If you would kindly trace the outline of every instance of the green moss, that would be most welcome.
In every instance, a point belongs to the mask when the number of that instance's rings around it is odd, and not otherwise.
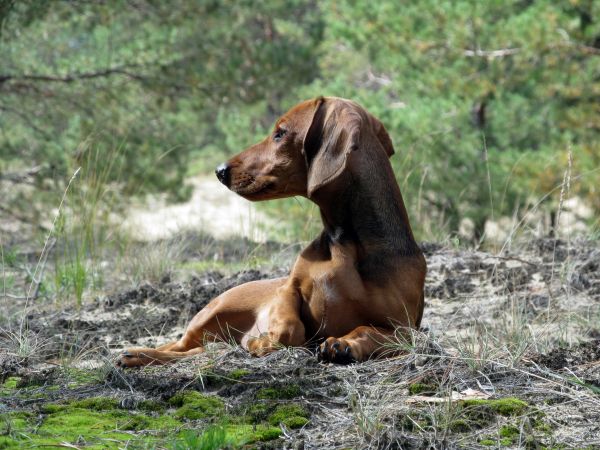
[[[41,412],[47,414],[51,414],[74,408],[78,408],[96,411],[102,411],[118,409],[119,407],[119,402],[117,399],[106,397],[93,397],[74,401],[67,404],[46,404],[41,407]]]
[[[41,406],[41,412],[46,414],[50,414],[55,413],[62,410],[66,408],[66,405],[52,404],[46,404]]]
[[[273,413],[269,416],[268,421],[271,425],[276,425],[283,424],[290,428],[299,428],[305,425],[309,422],[309,414],[301,405],[295,404],[288,405],[282,405],[277,407]]]
[[[291,399],[297,397],[301,394],[301,388],[296,384],[291,384],[286,386],[278,387],[274,387],[264,388],[260,389],[257,393],[257,398],[262,399]]]
[[[521,414],[528,408],[528,404],[520,399],[514,398],[505,398],[501,399],[488,400],[480,399],[465,400],[461,402],[461,406],[475,410],[487,409],[503,416],[513,416]]]
[[[187,449],[191,448],[206,449],[236,448],[257,442],[264,442],[276,439],[282,434],[280,428],[263,425],[252,425],[244,424],[238,425],[226,424],[224,425],[215,425],[210,427],[200,435],[198,435],[190,431],[182,432],[182,438],[175,446],[176,449]]]
[[[498,445],[506,447],[511,446],[519,441],[521,434],[519,428],[513,425],[502,425],[498,431],[498,436],[496,437],[490,436],[480,441],[480,444],[485,445]],[[487,444],[483,442],[489,442]],[[538,448],[535,445],[534,448]]]
[[[549,424],[541,420],[536,420],[534,423],[534,429],[538,431],[548,435],[552,433],[552,426]]]
[[[8,390],[12,390],[16,389],[21,379],[20,377],[8,377],[5,381],[2,386],[3,388]]]
[[[170,417],[166,416],[156,418],[141,414],[128,416],[125,421],[119,423],[119,429],[126,430],[140,431],[145,430],[162,430],[174,428],[181,426],[181,422]]]
[[[457,419],[452,421],[449,425],[450,430],[454,432],[466,432],[472,429],[472,425],[469,421],[462,419]]]
[[[66,408],[46,416],[34,435],[30,435],[31,443],[42,446],[47,445],[56,445],[64,442],[68,442],[80,444],[104,446],[108,448],[118,447],[116,441],[127,441],[131,439],[131,435],[118,431],[120,423],[124,423],[127,418],[124,413],[102,412],[89,410],[81,408]]]
[[[0,449],[25,446],[36,447],[56,446],[69,443],[88,448],[121,448],[128,445],[141,444],[145,447],[154,445],[159,434],[163,435],[182,426],[181,422],[166,416],[152,417],[142,414],[133,414],[127,411],[109,408],[117,404],[116,400],[98,397],[64,404],[49,404],[42,407],[43,416],[26,413],[12,413],[0,419],[0,434],[5,437],[0,443]],[[148,430],[154,431],[151,436],[145,433],[137,435],[131,431],[140,432]]]
[[[6,436],[0,436],[0,449],[7,449],[20,448],[21,444],[16,440],[10,437]]]
[[[70,405],[71,407],[88,409],[97,411],[117,409],[119,406],[119,401],[113,398],[103,397],[92,397],[72,402]]]
[[[238,369],[231,371],[228,375],[229,378],[236,380],[238,380],[242,378],[251,373],[251,372],[245,369]]]
[[[435,385],[428,384],[424,383],[414,383],[410,385],[409,384],[408,390],[410,395],[415,395],[425,393],[432,394],[436,392],[437,388]]]
[[[14,412],[0,415],[0,435],[9,435],[16,431],[17,432],[23,431],[28,427],[30,420],[32,420],[33,416],[31,413],[25,412]]]
[[[492,446],[496,445],[496,441],[491,439],[484,439],[479,442],[479,443],[484,446]]]
[[[75,387],[87,385],[92,384],[96,384],[105,380],[106,374],[105,372],[99,369],[94,370],[90,370],[69,367],[65,368],[63,373],[69,387]]]
[[[222,415],[224,411],[224,406],[222,401],[216,397],[204,395],[196,391],[184,391],[173,396],[169,401],[171,405],[179,407],[173,416],[176,418],[194,420]]]
[[[137,406],[137,409],[148,412],[159,412],[157,413],[163,412],[165,408],[162,403],[152,400],[144,400],[140,402],[139,402]]]
[[[503,438],[507,438],[514,439],[518,438],[520,436],[520,432],[518,428],[512,425],[505,425],[501,427],[499,431],[499,435]]]
[[[232,442],[237,445],[248,444],[260,441],[264,442],[278,438],[281,434],[281,428],[265,425],[245,425],[235,425],[227,426],[226,429],[227,434],[232,437]]]
[[[265,421],[268,417],[270,412],[273,408],[265,403],[258,403],[253,405],[248,408],[247,413],[249,417],[248,421],[252,423],[259,423]]]

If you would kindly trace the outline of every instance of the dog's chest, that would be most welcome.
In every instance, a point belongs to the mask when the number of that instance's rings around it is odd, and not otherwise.
[[[310,335],[325,337],[336,333],[345,332],[348,327],[352,326],[357,310],[361,308],[365,296],[363,284],[353,262],[346,259],[331,260],[314,262],[310,265],[301,287],[303,301],[302,310],[303,321]]]

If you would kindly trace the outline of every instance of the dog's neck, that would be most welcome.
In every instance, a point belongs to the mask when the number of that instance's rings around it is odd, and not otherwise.
[[[389,264],[389,258],[417,255],[420,250],[414,239],[402,197],[390,164],[382,149],[371,149],[359,148],[351,157],[343,179],[324,187],[314,196],[313,201],[319,205],[325,234],[330,242],[343,244],[349,240],[358,244],[359,265],[365,265],[365,272],[370,272],[367,266]]]

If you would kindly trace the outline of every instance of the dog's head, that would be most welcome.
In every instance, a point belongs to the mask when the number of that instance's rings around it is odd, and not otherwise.
[[[294,107],[277,120],[273,132],[262,141],[250,147],[217,168],[216,173],[219,180],[231,190],[252,201],[289,197],[298,195],[310,197],[320,188],[331,183],[340,178],[347,166],[347,161],[351,152],[366,147],[371,151],[385,152],[389,158],[394,152],[390,138],[382,123],[352,101],[331,97],[320,97],[315,99],[302,102]]]

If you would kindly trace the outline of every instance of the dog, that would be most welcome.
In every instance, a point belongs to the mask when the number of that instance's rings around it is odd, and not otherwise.
[[[273,132],[262,141],[250,147],[217,168],[216,177],[230,190],[251,201],[261,201],[303,195],[318,205],[324,228],[320,235],[300,253],[288,277],[249,282],[231,289],[215,298],[192,319],[183,336],[178,341],[155,348],[129,348],[121,354],[117,364],[122,367],[163,364],[203,352],[206,342],[232,339],[255,356],[265,355],[284,346],[315,346],[319,360],[335,363],[359,362],[386,353],[386,344],[400,329],[419,328],[424,306],[425,259],[414,238],[403,199],[389,160],[394,153],[392,142],[382,123],[353,101],[332,97],[321,97],[298,104],[277,120]]]

